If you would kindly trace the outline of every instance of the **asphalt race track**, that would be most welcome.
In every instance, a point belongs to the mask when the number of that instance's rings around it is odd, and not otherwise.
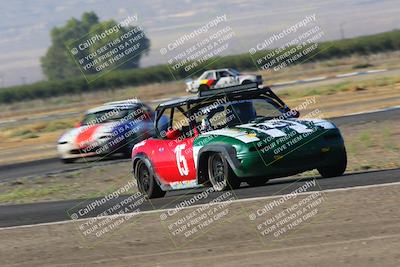
[[[68,200],[64,201],[17,205],[8,205],[0,206],[0,227],[7,227],[69,220],[71,218],[67,215],[67,211],[74,207],[79,208],[84,207],[93,200]],[[0,182],[26,176],[32,176],[41,174],[61,172],[84,168],[91,168],[99,165],[112,164],[123,161],[129,161],[129,159],[106,160],[78,163],[66,165],[61,163],[58,159],[48,159],[37,161],[10,165],[0,166]],[[327,179],[316,177],[321,190],[344,188],[359,186],[371,185],[400,182],[400,169],[394,169],[390,170],[374,171],[346,174],[344,176]],[[293,178],[282,178],[269,181],[267,185],[260,187],[243,187],[234,191],[235,199],[243,199],[276,195],[279,191],[279,194],[286,194],[291,192],[287,185],[292,185],[299,187],[307,181],[315,177],[310,177],[297,180]],[[334,118],[330,119],[338,125],[338,126],[376,121],[381,121],[390,120],[396,122],[400,122],[400,108],[386,110]],[[148,201],[141,205],[140,211],[146,211],[173,208],[177,203],[179,197],[179,202],[192,198],[195,193],[201,191],[201,188],[194,191],[179,191],[169,192],[165,198]],[[204,204],[217,197],[220,193],[213,192],[206,198],[196,203],[198,204]],[[106,205],[110,207],[130,196],[121,196],[110,201]],[[88,213],[87,217],[92,217],[98,214]]]
[[[130,159],[124,159],[112,157],[99,160],[92,158],[87,160],[71,164],[65,164],[61,162],[59,158],[53,158],[45,159],[13,164],[7,165],[0,165],[0,183],[18,178],[34,176],[44,174],[52,174],[56,173],[72,171],[80,169],[87,168],[96,167],[96,166],[113,164],[121,162],[128,162]]]
[[[34,161],[0,166],[0,182],[8,181],[13,179],[44,174],[64,172],[78,169],[95,167],[101,165],[106,165],[120,162],[129,161],[129,159],[120,159],[110,158],[99,161],[94,158],[72,164],[64,164],[56,158],[47,159]],[[334,118],[330,119],[338,126],[349,124],[365,123],[366,122],[391,120],[400,122],[400,108],[386,110],[368,113],[358,114]]]
[[[84,207],[94,200],[69,200],[65,201],[49,202],[29,204],[0,206],[0,227],[7,227],[69,220],[70,218],[66,213],[73,207],[77,209]],[[394,169],[390,170],[376,171],[347,174],[339,177],[329,178],[324,178],[316,177],[319,187],[323,190],[343,188],[400,182],[400,169]],[[291,192],[293,187],[297,188],[315,177],[307,177],[300,180],[289,178],[282,178],[269,181],[265,186],[257,187],[245,187],[243,183],[241,187],[233,192],[236,199],[243,199],[268,196],[287,194]],[[147,211],[172,208],[177,204],[189,199],[202,190],[198,189],[192,192],[185,190],[172,192],[168,193],[166,197],[145,202],[140,207],[140,211]],[[203,204],[209,202],[223,193],[215,192],[208,195],[208,197],[200,200],[195,204]],[[114,205],[122,201],[129,196],[121,196],[109,201],[104,208],[105,209]],[[86,217],[96,216],[96,214],[90,214]]]

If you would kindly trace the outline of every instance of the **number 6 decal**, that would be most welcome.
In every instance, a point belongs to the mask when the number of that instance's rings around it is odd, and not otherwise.
[[[178,144],[174,150],[174,151],[176,155],[176,160],[178,169],[181,176],[186,176],[190,173],[189,172],[188,166],[186,158],[182,154],[182,150],[185,149],[186,144],[180,144],[179,146]]]

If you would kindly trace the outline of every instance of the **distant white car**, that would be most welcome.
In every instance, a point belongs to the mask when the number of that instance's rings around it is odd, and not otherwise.
[[[84,158],[92,156],[105,156],[116,153],[122,153],[130,157],[133,146],[139,142],[154,135],[154,131],[153,122],[155,118],[155,113],[149,106],[135,99],[126,100],[106,103],[101,106],[88,110],[85,115],[82,121],[77,124],[74,128],[69,130],[62,135],[58,141],[57,149],[61,159],[64,163],[71,163],[79,158]],[[162,123],[167,126],[167,121]],[[160,120],[166,120],[162,116]]]
[[[262,75],[245,74],[241,73],[235,69],[228,68],[224,69],[221,69],[205,71],[197,80],[189,81],[186,82],[187,86],[186,92],[197,93],[200,89],[201,91],[214,88],[219,88],[238,85],[245,84],[256,83],[261,86],[262,82]]]

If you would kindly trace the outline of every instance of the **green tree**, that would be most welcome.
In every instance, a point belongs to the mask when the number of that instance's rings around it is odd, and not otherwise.
[[[109,20],[102,22],[92,28],[90,36],[99,35],[105,31],[111,29],[115,29],[104,38],[95,42],[87,52],[93,53],[100,50],[106,46],[107,50],[101,54],[108,52],[112,52],[113,49],[118,49],[118,54],[123,54],[124,56],[119,60],[113,61],[108,65],[107,69],[117,69],[119,70],[136,68],[139,67],[139,61],[142,55],[147,53],[150,46],[150,41],[146,37],[140,27],[135,26],[125,27],[118,27],[118,24],[113,20]],[[97,66],[102,64],[101,60],[97,65]]]
[[[68,45],[77,41],[83,38],[89,38],[97,33],[102,29],[113,27],[118,24],[113,20],[109,20],[104,22],[100,22],[98,16],[93,12],[85,12],[82,16],[81,21],[71,17],[64,26],[56,27],[51,30],[51,39],[52,43],[46,53],[41,59],[41,66],[43,72],[49,80],[55,80],[71,78],[81,74],[81,72],[73,57],[68,50]],[[109,36],[91,47],[91,48],[81,52],[80,56],[87,55],[95,49],[98,49],[101,45],[110,40],[121,36],[131,30],[134,27],[121,27],[119,31]],[[142,54],[142,53],[132,58],[124,64],[116,66],[116,69],[122,69],[137,68]],[[147,51],[150,46],[150,41],[145,36],[141,41],[141,46],[142,50]]]

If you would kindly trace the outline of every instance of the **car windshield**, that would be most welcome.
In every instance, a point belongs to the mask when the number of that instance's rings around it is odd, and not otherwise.
[[[272,103],[265,99],[253,99],[249,100],[230,101],[220,105],[211,104],[200,109],[200,116],[197,116],[196,120],[204,130],[208,129],[209,130],[219,129],[227,127],[233,127],[237,125],[255,122],[259,122],[278,117],[282,115],[282,111]]]
[[[234,75],[236,76],[240,75],[240,72],[234,69],[229,69],[229,73],[230,72]]]
[[[117,121],[123,118],[128,114],[128,110],[115,110],[111,109],[109,110],[105,110],[97,112],[86,114],[82,121],[82,125],[90,125],[109,122],[116,121]]]

